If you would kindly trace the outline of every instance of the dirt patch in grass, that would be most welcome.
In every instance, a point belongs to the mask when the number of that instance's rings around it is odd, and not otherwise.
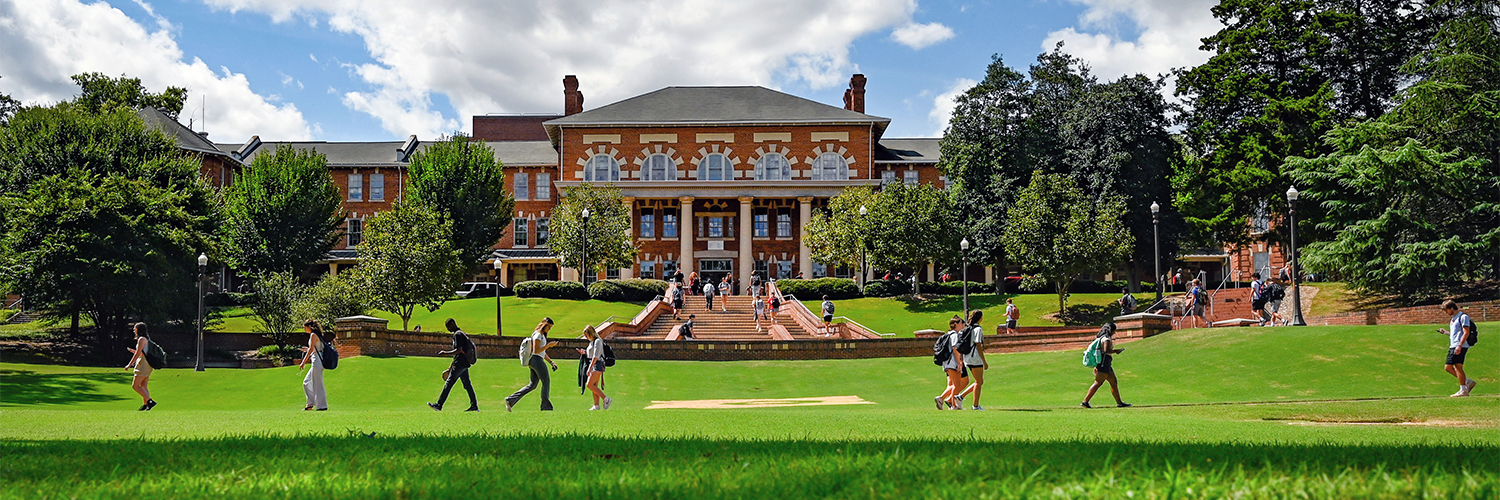
[[[1430,427],[1471,427],[1485,425],[1478,422],[1463,420],[1439,419],[1420,419],[1396,417],[1373,419],[1351,419],[1295,416],[1293,417],[1267,417],[1262,420],[1284,422],[1290,425],[1319,426],[1345,426],[1378,425],[1419,426]]]
[[[876,404],[856,396],[833,396],[825,397],[762,399],[729,399],[707,400],[655,401],[644,409],[726,409],[807,406],[853,405]]]

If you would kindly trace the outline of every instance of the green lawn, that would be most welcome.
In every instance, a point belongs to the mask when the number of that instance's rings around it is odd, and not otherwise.
[[[927,300],[893,298],[865,298],[836,301],[836,312],[881,333],[896,333],[898,337],[912,337],[914,331],[925,329],[946,329],[948,317],[963,313],[963,300],[961,296],[943,296]],[[992,333],[993,326],[1004,324],[1005,298],[1013,298],[1021,313],[1020,326],[1060,326],[1064,323],[1043,317],[1057,313],[1057,296],[1053,294],[1022,294],[1018,295],[970,294],[969,299],[971,309],[984,309],[985,321]],[[1119,298],[1119,294],[1072,294],[1068,303],[1071,310],[1092,313],[1104,311],[1110,316],[1118,313],[1118,307],[1114,301]],[[817,301],[807,303],[812,310],[818,307]],[[1147,301],[1146,295],[1139,295],[1138,299]]]
[[[257,370],[164,370],[151,380],[159,408],[142,414],[123,370],[0,363],[0,451],[4,463],[0,498],[247,497],[466,497],[470,495],[536,497],[932,498],[1045,496],[1071,498],[1406,498],[1495,498],[1500,488],[1500,343],[1484,343],[1471,354],[1468,368],[1480,384],[1472,398],[1446,398],[1456,385],[1440,368],[1444,340],[1427,326],[1182,330],[1128,344],[1116,360],[1124,397],[1138,408],[1082,410],[1076,405],[1091,378],[1075,352],[992,355],[984,412],[938,412],[929,406],[941,379],[928,358],[710,363],[622,360],[607,376],[606,390],[618,401],[608,412],[587,412],[565,361],[553,395],[558,412],[538,412],[535,393],[509,414],[500,399],[524,382],[524,371],[513,359],[483,359],[473,370],[482,413],[432,412],[422,404],[435,398],[444,359],[351,357],[327,375],[332,411],[303,413],[299,372],[293,367]],[[812,397],[856,394],[873,405],[723,410],[642,410],[654,400]]]
[[[627,322],[642,310],[643,303],[609,302],[593,300],[579,301],[532,298],[503,297],[501,304],[506,335],[528,335],[542,317],[552,317],[555,322],[554,331],[579,332],[585,324],[596,324],[614,316],[618,321]],[[442,331],[444,321],[451,316],[467,333],[490,334],[495,332],[495,298],[476,298],[450,301],[434,312],[421,307],[417,308],[410,322],[411,327],[421,326],[425,331]],[[251,332],[257,323],[247,308],[236,308],[225,311],[224,324],[218,330],[229,332]],[[385,311],[376,311],[373,315],[390,321],[388,328],[401,329],[401,317]]]

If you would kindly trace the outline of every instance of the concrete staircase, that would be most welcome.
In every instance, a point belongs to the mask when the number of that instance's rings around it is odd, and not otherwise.
[[[622,339],[661,340],[668,338],[676,327],[684,322],[690,313],[695,315],[693,334],[697,340],[731,341],[754,340],[777,340],[772,334],[769,321],[762,319],[762,330],[757,333],[754,319],[752,298],[744,295],[729,297],[729,311],[721,310],[722,298],[715,296],[713,311],[706,309],[704,299],[701,295],[684,297],[684,307],[675,321],[669,314],[663,314],[639,335],[617,337]],[[783,305],[782,314],[777,318],[778,324],[784,328],[792,340],[812,340],[818,338],[803,330],[788,316],[787,306]]]
[[[41,318],[41,313],[37,311],[31,311],[23,311],[12,316],[5,322],[8,324],[12,324],[29,323],[37,320]]]

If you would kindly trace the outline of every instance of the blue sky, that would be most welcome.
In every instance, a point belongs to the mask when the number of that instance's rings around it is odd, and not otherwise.
[[[1137,72],[1153,75],[1206,59],[1196,40],[1217,30],[1206,0],[925,0],[739,0],[731,3],[684,0],[506,0],[427,0],[420,3],[365,0],[0,0],[0,45],[17,48],[0,57],[0,90],[28,102],[55,102],[76,92],[66,77],[83,70],[137,76],[156,89],[168,84],[189,87],[191,98],[181,117],[220,142],[241,142],[254,133],[267,140],[388,140],[415,134],[425,138],[468,128],[474,113],[560,113],[562,75],[578,74],[588,109],[670,85],[762,85],[837,106],[851,73],[861,72],[869,79],[866,112],[893,119],[887,138],[940,135],[954,94],[980,78],[993,53],[1021,68],[1059,40],[1106,78]]]

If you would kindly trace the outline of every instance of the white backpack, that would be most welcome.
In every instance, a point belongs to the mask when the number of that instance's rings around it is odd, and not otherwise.
[[[545,344],[545,336],[540,339],[537,338],[541,335],[538,333],[534,333],[534,334],[521,342],[519,349],[519,358],[522,366],[529,366],[529,359],[534,355],[533,348],[533,343],[541,343]]]

